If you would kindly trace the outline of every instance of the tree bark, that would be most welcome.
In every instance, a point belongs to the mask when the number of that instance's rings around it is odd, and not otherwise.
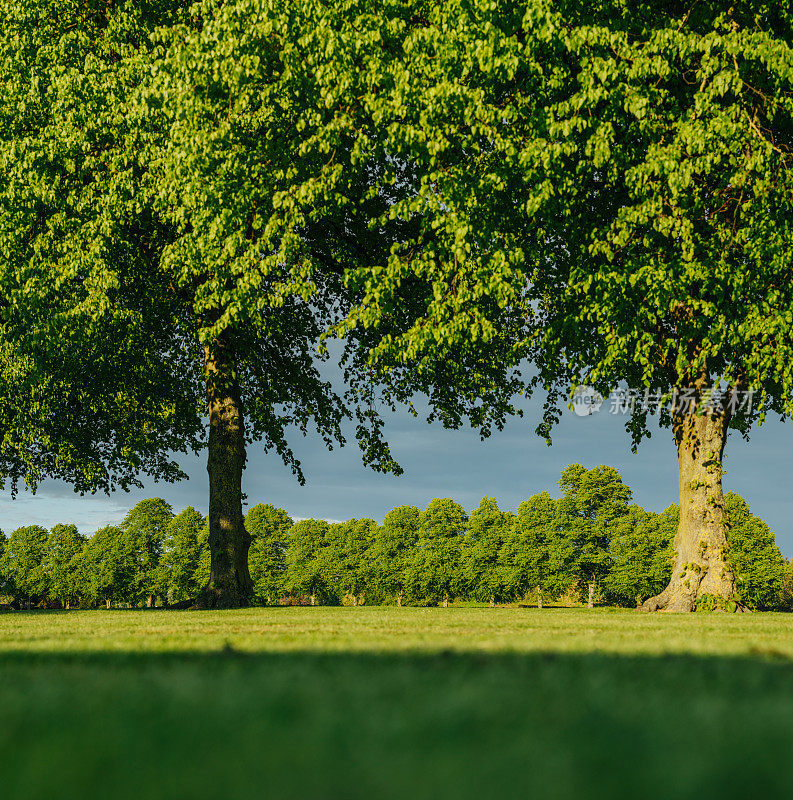
[[[110,610],[111,606],[111,600],[108,598],[106,598],[105,601],[107,610]]]
[[[543,605],[542,595],[542,591],[540,586],[537,587],[538,603],[538,609],[542,609]]]
[[[310,598],[310,605],[315,607],[316,603],[316,595],[313,589]]]
[[[402,606],[403,596],[403,590],[404,589],[400,588],[397,598],[397,607],[401,607]]]
[[[232,349],[224,338],[205,346],[205,373],[210,423],[207,467],[209,478],[209,544],[211,559],[210,581],[199,597],[198,606],[204,608],[236,608],[250,605],[253,589],[248,562],[251,538],[245,527],[242,509],[242,476],[246,459],[244,416]]]
[[[146,598],[146,607],[149,608],[153,608],[155,605],[155,600],[153,595],[149,594]]]
[[[670,583],[660,594],[647,600],[640,608],[646,611],[690,612],[696,608],[697,599],[712,595],[725,605],[729,601],[735,601],[735,580],[726,562],[727,544],[726,533],[728,524],[722,491],[723,455],[730,419],[729,409],[723,405],[698,414],[691,410],[673,415],[674,434],[678,452],[680,505],[680,520],[674,543],[675,557]]]
[[[448,593],[444,593],[443,604],[443,608],[447,608],[449,604],[449,597]]]
[[[589,582],[588,587],[588,601],[587,606],[590,610],[594,608],[595,583],[593,582]]]
[[[495,606],[495,600],[493,595],[491,595],[489,603],[489,607],[492,608],[496,607]]]

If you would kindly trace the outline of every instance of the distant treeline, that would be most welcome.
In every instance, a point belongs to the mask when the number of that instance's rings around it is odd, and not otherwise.
[[[630,503],[632,494],[615,469],[603,466],[588,470],[572,464],[562,472],[559,500],[544,492],[528,499],[513,513],[501,511],[493,498],[485,498],[469,516],[453,499],[433,499],[425,510],[405,505],[389,511],[381,525],[371,519],[351,519],[341,524],[313,519],[294,522],[285,511],[268,504],[249,509],[245,524],[252,538],[249,562],[254,586],[254,601],[261,604],[445,604],[454,599],[492,603],[523,601],[537,604],[562,599],[632,607],[663,589],[669,581],[678,512],[676,505],[655,514]],[[106,526],[89,538],[81,535],[74,525],[58,524],[50,532],[39,526],[21,527],[7,537],[0,533],[0,592],[18,607],[166,606],[194,598],[209,579],[208,527],[204,516],[191,507],[176,515],[163,499],[151,499],[138,502],[119,526]],[[752,514],[742,497],[731,492],[724,498],[730,522],[728,561],[735,575],[741,600],[752,609],[790,610],[793,603],[793,562],[785,561],[767,524]]]

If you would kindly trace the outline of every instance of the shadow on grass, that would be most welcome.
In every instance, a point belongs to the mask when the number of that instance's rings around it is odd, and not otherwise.
[[[233,798],[401,798],[680,798],[787,797],[793,784],[793,662],[767,653],[746,657],[648,656],[481,653],[245,653],[228,648],[210,653],[0,653],[0,778],[7,797],[199,798],[214,795]]]

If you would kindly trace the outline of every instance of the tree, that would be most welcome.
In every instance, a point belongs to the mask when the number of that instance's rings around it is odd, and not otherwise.
[[[450,498],[432,500],[422,514],[414,556],[407,570],[407,580],[412,592],[436,603],[442,600],[444,608],[459,590],[459,570],[461,546],[468,520],[463,508]]]
[[[7,566],[3,558],[4,553],[7,541],[7,538],[4,532],[0,529],[0,592],[4,595],[11,594],[11,588],[9,576],[7,574]]]
[[[659,422],[671,427],[678,452],[681,512],[670,584],[644,608],[690,611],[705,594],[726,603],[735,596],[735,579],[726,562],[726,521],[721,485],[723,448],[730,427],[745,433],[763,411],[791,411],[791,217],[790,14],[753,0],[730,5],[615,1],[597,4],[532,2],[521,8],[496,1],[438,3],[405,37],[410,60],[393,61],[390,89],[381,100],[391,157],[411,162],[415,190],[390,208],[390,215],[414,220],[416,232],[397,244],[383,269],[368,276],[369,293],[356,318],[375,328],[393,307],[410,307],[414,324],[401,336],[386,335],[372,355],[384,372],[401,367],[414,387],[426,386],[441,415],[458,422],[462,404],[453,394],[475,380],[509,386],[510,370],[530,358],[535,368],[525,387],[546,389],[546,412],[538,432],[548,436],[572,387],[589,383],[605,395],[624,384],[639,394],[627,403],[627,425],[636,446],[649,431],[651,398],[665,400]],[[432,288],[417,300],[408,276]],[[476,420],[476,406],[461,410]]]
[[[730,526],[727,532],[727,561],[735,577],[740,601],[751,609],[774,610],[781,606],[785,576],[786,562],[775,541],[774,535],[766,523],[752,514],[746,501],[736,493],[730,491],[725,497],[725,507]]]
[[[281,8],[260,0],[240,0],[232,5],[208,0],[200,4],[201,26],[177,25],[167,35],[168,50],[145,102],[167,126],[167,136],[153,144],[149,181],[157,195],[157,213],[174,229],[175,238],[163,252],[162,264],[192,309],[203,355],[209,408],[210,537],[212,576],[205,602],[218,605],[243,603],[252,590],[248,570],[249,537],[241,516],[241,479],[248,443],[262,440],[303,478],[285,437],[292,423],[304,430],[312,420],[326,442],[343,441],[340,423],[351,412],[316,369],[316,344],[358,299],[345,273],[350,264],[372,263],[391,246],[383,231],[398,227],[391,223],[376,229],[369,221],[386,207],[386,198],[371,192],[370,161],[364,157],[366,140],[347,100],[366,96],[377,77],[358,67],[381,49],[390,25],[366,2],[329,3],[309,0]],[[345,361],[345,377],[359,388],[346,396],[358,415],[357,435],[367,462],[381,469],[397,469],[380,437],[380,425],[366,385],[370,372],[351,346]]]
[[[128,551],[134,554],[136,564],[134,581],[136,595],[146,598],[146,606],[154,607],[156,596],[166,597],[168,580],[160,564],[167,530],[174,516],[171,506],[160,497],[141,501],[127,513],[120,527],[123,533]]]
[[[570,521],[566,533],[571,539],[573,547],[573,572],[579,587],[587,589],[588,607],[593,608],[597,588],[609,570],[609,546],[614,522],[626,513],[632,493],[629,487],[624,484],[618,471],[611,467],[603,466],[588,470],[579,464],[571,464],[563,470],[559,483],[564,495],[558,504],[558,510]]]
[[[609,568],[603,579],[603,589],[606,602],[629,607],[640,605],[646,599],[656,595],[668,584],[674,556],[672,544],[679,522],[679,510],[675,504],[659,514],[648,512],[638,506],[630,505],[626,514],[614,520],[612,524],[608,549]]]
[[[255,597],[268,604],[278,599],[283,590],[283,582],[286,565],[285,557],[289,532],[294,523],[291,517],[283,510],[268,504],[260,504],[250,508],[245,517],[245,526],[252,539],[249,561]]]
[[[755,365],[771,356],[785,364],[776,336],[763,329],[760,319],[784,317],[789,301],[778,292],[790,246],[785,222],[790,197],[779,194],[788,181],[790,124],[774,110],[791,92],[785,53],[790,41],[789,22],[748,1],[727,14],[717,6],[681,10],[671,18],[650,22],[651,2],[633,18],[612,22],[608,33],[598,37],[593,28],[582,29],[568,52],[575,61],[579,90],[555,106],[558,123],[549,132],[568,173],[568,187],[559,194],[570,214],[560,231],[572,255],[566,301],[580,310],[563,335],[561,315],[556,330],[558,346],[589,335],[587,347],[573,347],[572,372],[603,390],[625,379],[629,386],[670,399],[659,420],[672,427],[678,451],[681,513],[670,584],[644,607],[690,612],[702,597],[714,596],[723,604],[735,599],[735,580],[727,562],[726,521],[721,485],[723,451],[730,425],[747,433],[759,405],[784,411],[789,393],[777,375]],[[636,444],[647,430],[647,410],[639,401],[628,421]],[[751,387],[758,392],[758,404],[746,409],[742,393]],[[763,231],[780,221],[781,227],[771,241]]]
[[[42,564],[42,573],[47,586],[49,597],[60,602],[67,610],[80,594],[79,587],[73,567],[73,560],[81,553],[87,538],[80,534],[75,525],[57,524],[52,529],[46,541]]]
[[[355,409],[366,462],[396,470],[381,437],[374,382],[383,380],[388,404],[427,393],[433,418],[455,427],[466,417],[486,436],[514,410],[513,395],[542,386],[548,395],[540,433],[548,435],[571,385],[590,383],[605,393],[620,384],[670,400],[659,420],[672,428],[679,453],[681,512],[671,584],[645,607],[691,610],[700,596],[734,597],[734,578],[727,564],[721,457],[730,425],[747,434],[758,413],[793,409],[790,362],[790,124],[789,15],[758,0],[741,0],[725,12],[717,4],[601,3],[481,0],[416,5],[393,2],[301,0],[280,8],[264,0],[204,0],[186,14],[182,3],[91,4],[37,0],[1,4],[4,96],[0,110],[4,183],[0,223],[0,397],[4,404],[0,465],[11,480],[55,474],[84,489],[133,482],[138,469],[172,478],[180,473],[168,450],[202,448],[202,414],[208,413],[211,575],[201,603],[210,607],[247,604],[252,591],[240,488],[248,445],[260,440],[300,471],[285,437],[290,424],[305,428],[313,421],[329,443],[341,439],[341,421]],[[315,344],[337,334],[347,336],[343,361],[350,392],[341,399],[315,369]],[[636,401],[627,418],[635,445],[648,431],[648,408]],[[749,386],[757,390],[755,405],[742,404]],[[526,380],[517,369],[528,360],[535,366]]]
[[[136,553],[130,546],[131,541],[119,526],[105,526],[97,531],[88,540],[79,555],[75,557],[74,568],[81,586],[82,593],[93,602],[104,602],[108,610],[114,602],[132,603],[140,598],[137,581],[137,564]]]
[[[286,556],[287,568],[285,575],[285,589],[294,595],[309,594],[311,606],[317,605],[317,600],[327,601],[333,598],[331,587],[332,581],[329,576],[329,571],[332,567],[332,559],[328,558],[330,525],[325,521],[311,519],[298,521],[290,531]]]
[[[479,507],[470,514],[466,534],[461,545],[460,566],[461,583],[465,588],[465,593],[481,601],[489,601],[492,608],[497,600],[504,600],[508,592],[508,582],[500,558],[500,553],[514,522],[513,514],[501,512],[495,499],[486,497],[481,500]]]
[[[367,588],[372,584],[373,570],[369,555],[378,527],[373,519],[350,519],[343,523],[331,525],[328,533],[329,549],[327,555],[332,566],[329,573],[339,598],[349,598],[354,606],[365,602]]]
[[[46,596],[49,587],[46,575],[42,567],[46,550],[48,532],[39,525],[20,527],[13,531],[5,543],[0,570],[4,574],[13,594],[17,598],[25,598],[28,609]]]
[[[370,553],[372,562],[373,580],[383,595],[395,597],[397,606],[402,606],[408,581],[409,568],[415,554],[422,513],[420,509],[414,506],[403,505],[390,510],[385,516],[383,524],[377,529]]]
[[[553,598],[566,592],[573,583],[574,546],[569,536],[565,535],[568,528],[568,519],[559,511],[559,501],[552,498],[546,491],[530,498],[519,505],[516,520],[504,543],[500,556],[505,574],[505,581],[513,598],[523,598],[527,593],[537,591],[538,606],[541,607],[544,593]]]
[[[147,73],[154,50],[149,35],[184,5],[166,0],[144,0],[140,3],[87,4],[78,0],[4,0],[0,5],[0,69],[5,90],[0,101],[0,162],[5,177],[0,191],[0,284],[4,300],[0,331],[0,398],[4,404],[0,432],[0,479],[35,487],[45,477],[65,479],[81,492],[139,485],[141,472],[171,480],[184,476],[169,453],[200,446],[201,417],[186,407],[185,392],[195,374],[185,350],[189,334],[175,335],[170,321],[178,305],[164,275],[158,282],[145,272],[154,259],[162,230],[140,206],[137,138],[129,117],[129,93]]]
[[[190,505],[167,523],[163,552],[160,564],[167,584],[167,602],[180,602],[198,597],[208,577],[200,575],[200,566],[202,553],[206,548],[206,540],[202,541],[202,532],[205,526],[205,517]]]
[[[195,577],[198,586],[202,587],[206,587],[210,581],[211,573],[211,550],[209,542],[209,523],[206,519],[204,525],[199,534],[198,540],[200,549],[200,553],[198,567]]]
[[[780,610],[787,611],[793,611],[793,559],[788,559],[785,564],[785,573],[784,577]]]
[[[197,3],[189,15],[181,2],[91,5],[36,0],[2,5],[4,76],[2,164],[9,169],[0,227],[0,286],[7,301],[0,347],[3,400],[14,413],[4,420],[9,477],[54,475],[72,480],[79,489],[134,484],[140,471],[171,480],[182,474],[167,452],[204,447],[203,416],[208,415],[209,531],[211,574],[200,603],[220,607],[247,604],[253,591],[248,564],[250,537],[243,524],[241,483],[248,444],[262,440],[303,478],[285,437],[292,424],[304,432],[312,421],[327,443],[343,442],[341,420],[358,412],[356,434],[368,464],[397,470],[382,440],[361,360],[349,355],[344,374],[359,387],[342,399],[317,370],[317,341],[357,297],[343,279],[348,263],[363,263],[389,248],[385,228],[373,229],[351,195],[382,211],[386,198],[369,194],[369,165],[357,157],[357,126],[339,95],[361,97],[374,77],[356,66],[379,49],[388,24],[372,13],[373,3],[326,3],[307,0],[281,8],[263,0]]]

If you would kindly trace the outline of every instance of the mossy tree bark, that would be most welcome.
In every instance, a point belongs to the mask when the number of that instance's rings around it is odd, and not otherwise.
[[[661,594],[647,600],[640,608],[647,611],[659,610],[685,612],[695,610],[698,599],[708,595],[725,604],[735,600],[735,579],[726,562],[727,544],[726,533],[728,524],[722,491],[723,455],[730,419],[730,412],[724,405],[697,412],[691,411],[674,414],[674,434],[678,452],[680,504],[680,520],[674,543],[675,557],[671,581]]]
[[[242,476],[246,459],[244,416],[233,354],[226,340],[217,340],[205,347],[205,369],[210,423],[207,466],[209,478],[209,544],[211,559],[210,579],[198,600],[198,606],[206,608],[234,608],[250,605],[253,590],[248,561],[251,538],[245,527],[242,506]]]

